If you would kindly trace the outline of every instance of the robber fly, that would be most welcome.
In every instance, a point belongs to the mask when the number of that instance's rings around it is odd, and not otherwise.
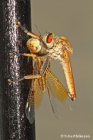
[[[41,54],[44,55],[46,54],[47,55],[51,58],[59,60],[63,67],[64,72],[66,79],[66,80],[68,87],[69,91],[69,95],[72,100],[75,100],[76,98],[76,93],[75,88],[73,75],[72,70],[71,64],[69,56],[73,53],[73,50],[71,45],[68,40],[64,37],[54,37],[54,34],[53,33],[49,33],[47,34],[43,37],[37,35],[31,32],[30,32],[23,27],[19,21],[17,24],[17,27],[19,27],[28,35],[37,39],[37,41],[41,42],[42,43],[42,47],[44,47],[46,51],[43,53],[39,54],[37,55],[41,55]],[[29,46],[30,48],[30,45]]]
[[[31,53],[29,54],[25,54],[27,53],[21,54],[21,55],[34,58],[33,59],[33,75],[29,75],[25,76],[22,78],[15,81],[7,80],[12,83],[13,82],[17,82],[21,81],[25,79],[32,79],[31,86],[27,100],[26,106],[25,109],[26,116],[31,124],[32,124],[35,118],[35,114],[39,108],[42,102],[43,97],[44,93],[45,90],[47,89],[50,102],[52,109],[53,112],[56,118],[60,118],[57,106],[55,101],[57,98],[60,102],[64,102],[69,99],[69,97],[68,92],[56,77],[50,69],[50,62],[51,60],[49,56],[44,57],[42,56],[38,56],[38,52],[42,54],[42,47],[41,42],[36,39],[32,38],[27,41],[27,46],[29,49]],[[30,45],[30,49],[29,47]],[[71,107],[70,105],[69,107]]]

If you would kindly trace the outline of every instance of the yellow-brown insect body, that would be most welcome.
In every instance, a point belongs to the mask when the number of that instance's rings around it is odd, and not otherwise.
[[[69,52],[66,50],[65,50],[62,56],[62,61],[61,61],[63,68],[66,79],[66,80],[70,94],[69,95],[73,101],[74,99],[75,101],[76,96],[76,93],[75,88],[73,75],[72,70],[71,64],[69,56]]]
[[[72,69],[69,56],[73,53],[73,50],[71,45],[68,40],[64,37],[54,37],[52,41],[49,43],[46,42],[47,38],[46,40],[47,36],[44,36],[43,40],[46,44],[48,48],[52,48],[51,49],[47,49],[48,54],[51,58],[56,59],[60,61],[63,67],[64,72],[66,79],[66,80],[70,94],[69,92],[69,95],[73,101],[74,99],[75,101],[76,95],[74,81],[72,70]]]

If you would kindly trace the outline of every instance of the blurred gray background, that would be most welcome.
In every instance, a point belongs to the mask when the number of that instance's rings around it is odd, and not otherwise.
[[[47,92],[45,92],[43,101],[41,106],[36,117],[36,139],[39,140],[56,140],[67,139],[65,138],[61,138],[60,136],[61,134],[66,135],[70,134],[73,135],[73,134],[90,135],[90,136],[89,140],[93,140],[93,85],[93,0],[32,0],[31,2],[32,14],[32,31],[35,33],[39,34],[39,33],[34,25],[36,24],[42,35],[42,36],[45,35],[46,31],[48,31],[52,32],[57,36],[63,36],[67,38],[70,42],[72,45],[74,51],[72,56],[71,57],[71,61],[73,72],[76,90],[77,96],[76,103],[76,107],[74,111],[72,111],[66,107],[61,103],[57,102],[59,109],[61,118],[58,121],[53,115],[48,97]],[[63,85],[67,88],[65,77],[61,66],[58,62],[59,61],[53,61],[51,67],[52,70]],[[77,139],[81,139],[83,138],[79,138]]]

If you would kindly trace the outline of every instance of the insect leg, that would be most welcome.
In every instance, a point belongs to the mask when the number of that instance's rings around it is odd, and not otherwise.
[[[23,56],[35,58],[36,56],[36,54],[32,54],[24,53],[23,54],[19,54],[19,55],[23,55]],[[9,53],[9,57],[12,58],[13,58],[13,53]]]
[[[19,21],[16,25],[16,27],[20,27],[26,34],[32,37],[41,41],[44,47],[44,48],[48,49],[47,45],[46,44],[42,39],[42,37],[37,35],[33,33],[28,31],[25,27],[22,26],[20,22]]]
[[[39,40],[41,40],[41,37],[33,33],[29,32],[26,28],[22,26],[20,22],[19,21],[16,25],[16,27],[20,27],[26,34]]]
[[[47,57],[44,61],[42,66],[41,69],[41,73],[37,75],[32,75],[24,76],[23,79],[38,79],[42,77],[42,74],[43,76],[46,70],[49,66],[50,62],[50,57]],[[20,79],[19,78],[19,80],[20,80]]]
[[[50,58],[48,56],[44,61],[41,69],[41,73],[37,75],[30,75],[24,76],[24,77],[14,81],[11,81],[9,78],[8,81],[10,84],[14,82],[19,82],[25,79],[38,79],[42,77],[42,74],[43,76],[46,70],[49,66],[50,62]],[[32,57],[33,56],[29,54],[25,54],[25,56],[29,56],[28,55]]]
[[[35,58],[36,56],[36,54],[30,54],[24,53],[21,55],[28,57],[30,57]]]
[[[8,80],[9,84],[13,83],[14,82],[18,82],[22,81],[26,79],[37,79],[41,78],[41,75],[26,75],[28,76],[24,76],[24,77],[17,80],[13,81],[9,79]]]
[[[51,58],[48,56],[44,61],[41,68],[41,72],[40,75],[44,75],[45,71],[49,68]]]

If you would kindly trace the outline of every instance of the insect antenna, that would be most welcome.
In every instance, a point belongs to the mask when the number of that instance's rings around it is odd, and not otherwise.
[[[41,38],[41,33],[36,24],[34,25],[38,31],[40,35]]]

